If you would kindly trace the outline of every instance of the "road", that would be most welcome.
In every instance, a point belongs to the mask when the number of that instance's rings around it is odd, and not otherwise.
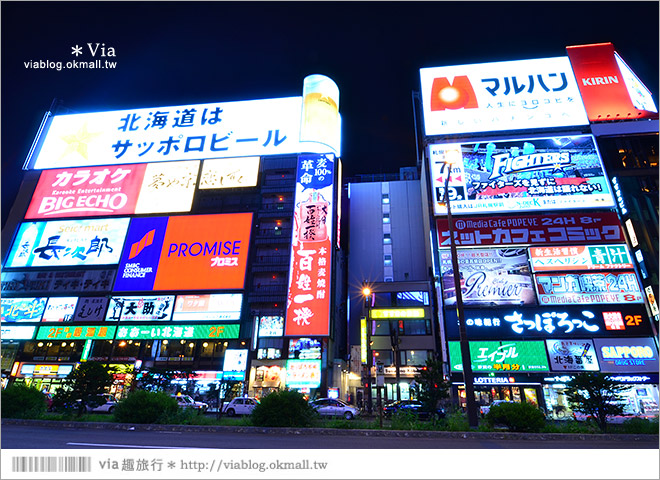
[[[645,441],[633,442],[610,440],[601,440],[594,442],[572,440],[552,441],[451,438],[386,437],[355,435],[294,435],[226,432],[214,433],[201,432],[133,431],[104,429],[36,427],[4,424],[1,431],[1,449],[42,449],[149,448],[177,449],[196,448],[227,449],[262,449],[266,448],[289,449],[651,449],[658,449],[657,441]]]

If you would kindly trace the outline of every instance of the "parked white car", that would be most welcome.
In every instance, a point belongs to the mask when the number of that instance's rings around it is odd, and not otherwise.
[[[341,416],[348,420],[352,419],[359,414],[359,410],[354,406],[348,404],[338,399],[322,398],[310,402],[310,404],[321,416]]]
[[[188,395],[182,395],[172,394],[171,397],[175,398],[179,406],[184,409],[193,409],[203,413],[208,409],[208,404],[201,402],[196,401]]]
[[[482,405],[480,408],[480,412],[482,416],[485,416],[489,411],[492,406],[495,406],[504,403],[516,403],[511,401],[505,400],[494,400],[491,405]]]
[[[229,402],[223,406],[223,413],[231,417],[237,415],[250,415],[255,407],[260,403],[258,399],[251,397],[236,397]]]
[[[117,402],[114,396],[110,394],[100,394],[98,399],[101,403],[97,406],[93,407],[89,405],[86,405],[87,412],[94,413],[113,413],[115,407]]]

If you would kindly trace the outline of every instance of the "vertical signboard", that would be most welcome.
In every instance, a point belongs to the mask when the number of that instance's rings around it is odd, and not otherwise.
[[[329,313],[330,309],[332,240],[334,185],[334,163],[335,159],[333,155],[300,155],[298,161],[291,257],[285,330],[285,336],[325,336],[329,334]]]

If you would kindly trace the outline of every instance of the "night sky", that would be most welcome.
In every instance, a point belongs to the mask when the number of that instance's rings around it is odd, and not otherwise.
[[[342,157],[346,175],[398,172],[399,167],[415,165],[416,157],[411,92],[419,89],[419,68],[535,58],[564,56],[567,45],[610,42],[649,88],[658,104],[658,2],[532,2],[79,2],[2,2],[1,33],[2,101],[2,223],[3,227],[22,176],[21,169],[40,123],[55,97],[72,113],[295,96],[301,96],[304,77],[315,72],[331,77],[339,87],[343,129]],[[91,43],[115,49],[116,70],[62,70],[25,68],[25,61],[72,61],[72,47]],[[81,60],[92,60],[88,52]]]

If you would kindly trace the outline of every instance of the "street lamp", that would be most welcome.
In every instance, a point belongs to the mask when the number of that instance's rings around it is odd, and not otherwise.
[[[364,297],[364,304],[366,307],[366,358],[367,362],[366,367],[367,411],[370,415],[372,412],[372,403],[371,380],[372,359],[371,344],[371,328],[370,305],[372,290],[366,286],[361,290]]]
[[[462,367],[466,396],[466,401],[468,420],[470,427],[476,428],[478,424],[477,406],[474,395],[474,380],[471,364],[471,358],[465,320],[457,252],[454,234],[454,229],[451,211],[449,195],[449,181],[453,163],[447,162],[448,167],[443,200],[446,205],[449,230],[453,276],[456,295],[456,304],[459,326],[460,348],[462,359]]]

